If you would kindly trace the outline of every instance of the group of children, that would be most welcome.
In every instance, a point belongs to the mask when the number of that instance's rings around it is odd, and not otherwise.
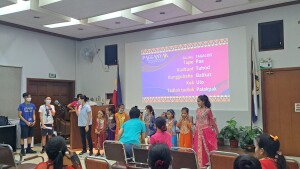
[[[178,147],[178,143],[177,136],[178,131],[177,128],[179,128],[179,147],[192,148],[192,120],[189,116],[189,109],[185,107],[181,109],[181,117],[179,121],[175,120],[175,114],[174,110],[170,109],[165,113],[160,116],[162,117],[155,118],[154,110],[150,104],[145,107],[145,111],[144,118],[142,111],[139,119],[145,123],[146,129],[146,143],[154,144],[157,143],[164,142],[170,147]],[[121,127],[125,122],[129,120],[129,116],[124,110],[124,104],[118,106],[119,110],[116,114],[113,106],[107,107],[105,112],[101,111],[102,110],[98,111],[96,128],[95,133],[97,136],[97,146],[98,152],[95,156],[100,156],[100,152],[103,148],[103,142],[106,140],[118,140],[118,134]],[[165,139],[167,141],[161,141]],[[170,138],[169,140],[165,138]]]
[[[193,118],[189,116],[189,109],[185,107],[181,109],[181,116],[178,122],[175,118],[175,112],[171,109],[156,118],[152,106],[149,105],[145,107],[144,119],[143,114],[137,107],[132,108],[130,112],[130,118],[141,122],[137,122],[134,124],[143,124],[140,133],[140,139],[144,138],[145,134],[151,145],[160,144],[166,145],[169,149],[172,147],[195,148],[194,144],[198,144],[197,142],[201,141],[202,143],[201,147],[196,147],[198,151],[197,155],[198,160],[201,160],[201,164],[199,161],[199,166],[203,166],[206,165],[205,157],[205,153],[200,151],[205,151],[203,147],[203,140],[199,140],[198,135],[202,138],[201,134],[197,133],[201,126],[197,129],[197,122],[195,128],[193,126]],[[105,113],[101,111],[98,112],[97,125],[95,133],[98,135],[98,151],[103,148],[102,145],[105,140],[120,140],[121,142],[127,129],[127,136],[128,134],[128,129],[122,126],[125,122],[129,120],[129,115],[124,112],[124,105],[119,105],[119,112],[115,113],[114,111],[114,107],[111,106],[107,108]],[[284,169],[286,165],[284,156],[279,151],[280,145],[278,137],[266,134],[263,134],[256,138],[256,157],[260,160],[260,165],[257,169]],[[200,125],[208,124],[217,131],[217,127],[213,120],[210,108],[210,103],[206,97],[203,98],[199,96],[198,101],[199,109],[197,109],[196,117],[201,123]],[[140,113],[140,116],[136,115],[132,116],[137,109]],[[179,133],[179,144],[178,146],[177,133]],[[257,167],[245,167],[251,169],[255,169]],[[202,132],[204,133],[206,129],[202,127]],[[237,159],[244,161],[245,157]],[[145,142],[143,140],[139,141],[139,143]],[[125,147],[129,144],[124,143]],[[130,145],[129,146],[128,150],[131,150]],[[192,143],[194,139],[196,143]],[[242,164],[235,164],[236,165],[244,165]],[[238,169],[238,166],[234,167]]]

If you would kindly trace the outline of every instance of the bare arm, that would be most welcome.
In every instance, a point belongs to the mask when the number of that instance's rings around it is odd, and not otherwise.
[[[18,111],[18,117],[27,125],[30,123],[22,117],[22,111]]]
[[[124,131],[124,130],[125,129],[121,128],[118,133],[118,137],[117,140],[119,141]]]
[[[36,122],[36,120],[35,109],[33,112],[33,118],[34,122],[33,120],[32,126],[34,126]]]
[[[41,124],[42,126],[43,129],[44,127],[43,115],[42,112],[39,112]]]
[[[144,144],[145,144],[145,133],[144,131],[141,135],[141,143]]]
[[[54,106],[51,106],[51,112],[52,116],[55,116],[56,112]]]
[[[79,112],[80,113],[78,109],[76,107],[75,111],[77,116],[79,116]]]
[[[86,126],[89,126],[91,120],[92,114],[91,110],[89,113],[88,111],[88,120]]]
[[[70,105],[72,104],[68,104],[67,107],[68,108],[71,110],[76,110]]]

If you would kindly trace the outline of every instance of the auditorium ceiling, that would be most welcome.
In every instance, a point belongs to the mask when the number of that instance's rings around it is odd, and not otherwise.
[[[227,16],[248,11],[277,6],[297,2],[294,0],[0,0],[0,23],[26,29],[30,29],[42,32],[46,32],[64,36],[77,39],[87,39],[93,37],[102,37],[122,33],[142,30],[175,24],[183,23],[194,20],[198,20],[223,16]]]

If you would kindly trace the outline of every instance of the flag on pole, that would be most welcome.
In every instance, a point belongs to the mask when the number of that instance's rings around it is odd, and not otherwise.
[[[115,106],[116,109],[119,105],[123,104],[122,99],[121,83],[120,82],[119,67],[118,65],[117,70],[117,75],[116,84],[116,88],[113,93],[113,96],[112,101]]]
[[[117,68],[117,102],[118,106],[122,104],[123,104],[122,97],[121,85],[120,81],[121,83],[120,79],[119,70],[119,65]]]
[[[251,40],[251,76],[251,86],[252,92],[251,97],[252,99],[251,104],[252,118],[252,122],[254,123],[258,120],[258,116],[259,100],[259,79],[257,67],[257,61],[254,48],[253,37]]]

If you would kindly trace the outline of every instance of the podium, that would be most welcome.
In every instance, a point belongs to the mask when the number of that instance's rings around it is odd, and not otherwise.
[[[78,118],[75,112],[71,113],[70,114],[70,148],[73,149],[80,149],[82,148],[80,132],[78,125]],[[93,146],[95,149],[96,145],[96,136],[95,132],[97,115],[99,110],[105,112],[106,108],[111,105],[105,105],[101,106],[91,106],[92,110],[92,127],[91,134],[93,142]]]

